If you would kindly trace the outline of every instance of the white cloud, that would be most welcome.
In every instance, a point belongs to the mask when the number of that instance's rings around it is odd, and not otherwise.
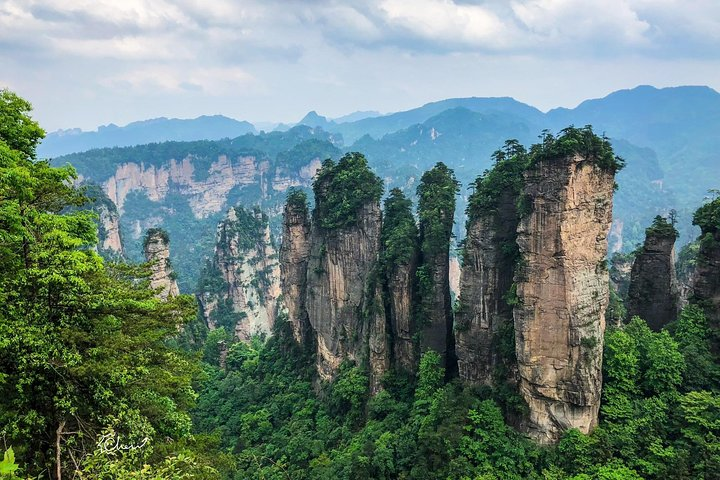
[[[614,70],[625,81],[667,85],[671,78],[682,82],[712,84],[718,75],[709,75],[720,59],[720,0],[707,0],[341,0],[0,0],[0,85],[15,86],[39,107],[51,104],[55,110],[49,127],[93,126],[102,109],[103,121],[119,121],[111,116],[121,113],[129,120],[145,116],[224,112],[230,115],[278,120],[298,119],[308,110],[325,108],[338,117],[352,108],[390,110],[452,95],[513,95],[542,106],[558,104],[563,97],[578,99],[586,93],[570,89],[612,81],[603,74],[597,79],[583,78],[584,72],[611,71],[609,65],[622,65],[629,72]],[[78,106],[78,98],[91,103],[102,99],[103,107]],[[535,84],[541,73],[544,79],[541,88]],[[634,87],[616,81],[613,86]]]
[[[650,25],[645,21],[640,19],[627,0],[606,0],[602,2],[577,0],[527,0],[512,2],[512,8],[514,13],[530,33],[553,44],[571,44],[578,41],[592,41],[601,40],[635,46],[644,46],[648,44],[646,35],[650,29]]]
[[[200,91],[207,95],[214,96],[228,95],[239,90],[248,90],[257,86],[257,81],[251,74],[237,67],[209,67],[189,69],[172,66],[148,66],[105,77],[100,80],[101,84],[109,88],[131,89],[139,93],[148,94],[158,90],[164,94],[171,93],[181,93],[185,91]]]
[[[380,0],[379,6],[389,25],[406,29],[414,34],[428,39],[451,44],[497,47],[503,43],[508,30],[506,25],[491,11],[481,6],[456,4],[450,0],[416,0],[412,2],[401,0]]]

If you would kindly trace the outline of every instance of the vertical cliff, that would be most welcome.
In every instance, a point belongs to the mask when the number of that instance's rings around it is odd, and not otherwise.
[[[307,283],[307,268],[310,252],[310,221],[306,194],[299,190],[290,190],[283,213],[283,232],[280,256],[281,285],[284,303],[288,311],[288,317],[291,324],[294,338],[302,346],[312,347],[311,328],[305,304]]]
[[[701,230],[700,243],[693,280],[691,301],[703,307],[709,320],[709,324],[713,332],[713,349],[715,354],[720,353],[720,297],[720,196],[705,204],[696,211],[693,218],[693,224],[699,226]]]
[[[381,241],[382,245],[381,260],[385,294],[386,314],[389,320],[392,346],[392,356],[395,366],[410,373],[415,372],[417,365],[417,346],[415,336],[417,331],[412,310],[417,300],[417,287],[416,274],[419,254],[418,231],[412,212],[412,203],[398,188],[391,190],[384,204],[384,214]]]
[[[370,171],[365,158],[360,154],[352,153],[346,155],[336,164],[330,160],[325,161],[313,185],[315,202],[310,238],[310,255],[307,268],[307,286],[306,309],[314,333],[316,346],[316,367],[321,379],[331,379],[344,359],[358,363],[368,355],[368,345],[379,339],[369,339],[370,331],[366,305],[371,304],[370,298],[376,295],[375,289],[368,289],[368,279],[378,260],[381,226],[380,197],[382,193],[382,181]],[[381,334],[373,329],[374,335]]]
[[[424,173],[417,189],[421,261],[417,272],[419,288],[420,301],[419,318],[420,316],[421,347],[422,351],[433,350],[439,354],[448,377],[454,376],[457,371],[457,361],[455,357],[455,341],[453,333],[453,319],[449,280],[449,247],[454,219],[455,200],[459,187],[452,170],[440,161],[431,169]]]
[[[277,255],[269,229],[267,217],[257,209],[250,211],[240,208],[230,208],[223,221],[218,224],[214,256],[210,264],[206,266],[201,277],[198,296],[203,316],[210,329],[222,326],[233,333],[234,337],[242,341],[249,341],[253,335],[260,334],[270,335],[277,311],[277,300],[280,294],[280,269]]]
[[[153,289],[159,289],[158,297],[162,299],[179,295],[179,291],[174,272],[170,262],[170,256],[169,247],[170,243],[168,235],[164,230],[157,228],[151,228],[146,233],[143,244],[145,257],[151,268],[150,287]]]
[[[99,222],[98,229],[98,236],[100,251],[105,252],[111,255],[121,256],[125,255],[120,232],[120,217],[116,208],[111,204],[103,204],[96,207]]]
[[[80,185],[88,200],[87,205],[83,208],[88,208],[97,214],[98,238],[98,250],[101,255],[112,258],[123,257],[125,253],[120,231],[120,216],[118,210],[114,204],[105,193],[99,185],[88,183],[81,183]]]
[[[519,209],[522,216],[518,229],[517,241],[521,257],[516,275],[517,299],[514,315],[520,393],[529,406],[529,415],[523,427],[539,443],[553,443],[565,429],[575,428],[587,433],[596,425],[602,385],[602,352],[605,324],[605,312],[608,302],[607,239],[611,221],[615,171],[622,166],[606,140],[596,137],[587,126],[583,129],[567,128],[557,140],[547,135],[541,144],[531,149],[531,163],[527,171]]]
[[[520,192],[526,160],[524,148],[510,142],[504,151],[495,152],[496,166],[476,180],[467,211],[468,216],[458,303],[455,322],[455,333],[459,375],[464,381],[474,384],[493,384],[497,365],[501,361],[499,349],[501,342],[498,336],[503,327],[512,325],[512,306],[508,304],[508,297],[511,293],[515,265],[518,259],[518,250],[516,242],[518,219],[516,204]],[[514,370],[514,365],[508,365],[509,369]]]
[[[678,235],[677,230],[662,217],[657,216],[652,225],[646,231],[646,236],[643,247],[636,257],[633,263],[627,301],[627,314],[629,318],[637,315],[645,320],[652,329],[658,331],[668,323],[676,319],[678,311],[678,288],[675,273],[675,254],[674,245]]]

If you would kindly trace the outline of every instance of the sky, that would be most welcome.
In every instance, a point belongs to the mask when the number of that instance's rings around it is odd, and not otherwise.
[[[332,118],[358,110],[399,111],[444,98],[478,96],[510,96],[544,110],[559,106],[574,107],[584,99],[602,97],[616,90],[647,84],[656,86],[707,85],[720,91],[720,0],[381,0],[359,1],[305,0],[0,0],[0,88],[8,87],[33,103],[35,117],[47,131],[77,127],[89,130],[107,123],[123,125],[132,121],[163,116],[185,118],[215,114],[251,121],[296,122],[311,110]]]

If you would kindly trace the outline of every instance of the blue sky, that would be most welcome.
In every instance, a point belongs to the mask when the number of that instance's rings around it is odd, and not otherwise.
[[[708,85],[720,91],[720,0],[376,0],[372,1],[292,0],[0,0],[0,87],[11,88],[35,104],[35,116],[47,130],[75,127],[88,129],[111,122],[122,125],[134,120],[163,116],[185,118],[217,113],[251,121],[297,121],[311,108],[332,118],[357,110],[398,111],[443,98],[465,96],[511,96],[544,110],[557,106],[574,106],[583,99],[603,96],[612,91],[647,83],[655,86]]]

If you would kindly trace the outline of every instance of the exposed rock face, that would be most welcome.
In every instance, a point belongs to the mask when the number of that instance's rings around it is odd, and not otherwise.
[[[364,317],[363,306],[368,303],[365,297],[367,281],[377,260],[380,246],[381,214],[378,200],[363,206],[357,214],[357,223],[348,227],[325,230],[314,221],[311,228],[311,252],[307,269],[307,295],[306,306],[309,320],[315,334],[317,349],[317,366],[320,377],[325,380],[331,379],[344,359],[359,362],[365,353],[368,330],[368,323]],[[316,195],[316,202],[322,202]]]
[[[453,324],[449,278],[449,248],[429,256],[425,256],[423,260],[424,267],[428,267],[431,273],[430,282],[432,286],[429,297],[422,299],[425,306],[425,325],[422,329],[422,338],[421,347],[422,351],[432,350],[440,354],[442,361],[442,366],[451,371],[455,356],[453,347],[454,339],[452,328]]]
[[[365,315],[369,318],[368,347],[369,351],[370,381],[370,390],[371,394],[375,394],[381,390],[381,380],[385,374],[390,369],[391,359],[391,354],[389,340],[390,333],[383,301],[383,296],[382,287],[379,283],[375,285],[374,294],[370,303],[365,310]]]
[[[636,257],[632,267],[630,283],[628,293],[627,307],[628,319],[636,315],[644,319],[653,330],[658,331],[668,323],[676,319],[678,311],[678,288],[675,273],[675,255],[674,244],[677,237],[673,232],[666,234],[652,231],[648,229],[642,250]]]
[[[450,288],[449,269],[449,245],[454,220],[455,200],[459,185],[452,170],[439,161],[434,167],[423,174],[417,192],[419,197],[418,208],[420,240],[421,264],[418,270],[422,322],[420,347],[422,351],[432,350],[438,353],[447,378],[453,377],[457,372],[457,360],[455,354],[455,339],[453,331],[453,317]]]
[[[620,297],[624,299],[627,298],[631,277],[632,268],[634,260],[632,254],[624,254],[616,253],[611,257],[610,264],[610,278],[611,286]]]
[[[514,317],[520,393],[529,406],[529,417],[524,427],[532,438],[541,443],[555,442],[564,430],[575,428],[587,433],[596,425],[601,393],[602,378],[601,365],[609,280],[605,264],[611,220],[614,174],[578,154],[559,158],[541,159],[525,173],[524,199],[532,206],[532,213],[523,217],[519,223],[517,240],[522,259],[516,279],[518,303],[514,310]]]
[[[709,324],[714,331],[720,330],[720,230],[705,233],[701,239],[694,277],[692,300],[700,304],[704,309],[709,320]],[[716,353],[720,352],[720,344],[714,340],[713,349]]]
[[[231,158],[221,154],[216,161],[211,164],[203,180],[196,179],[194,175],[195,170],[193,157],[189,156],[181,160],[171,159],[168,163],[158,167],[134,163],[128,163],[118,166],[114,175],[104,183],[103,188],[121,212],[128,194],[135,190],[143,191],[151,201],[163,200],[173,185],[181,195],[188,197],[188,201],[196,217],[203,218],[222,209],[228,194],[233,187],[261,183],[271,167],[268,161],[249,156]]]
[[[416,346],[414,337],[416,330],[413,314],[413,302],[415,298],[415,284],[417,264],[417,257],[415,253],[409,263],[395,266],[388,275],[388,287],[389,307],[388,311],[390,319],[393,349],[393,357],[398,367],[408,372],[415,372],[417,365],[417,357]]]
[[[130,162],[119,165],[112,176],[104,182],[103,189],[121,212],[128,194],[133,191],[143,191],[151,201],[161,201],[173,190],[186,198],[196,218],[204,218],[223,209],[228,195],[233,188],[258,184],[263,197],[267,195],[269,189],[282,193],[290,186],[308,185],[320,166],[320,160],[315,158],[297,172],[291,172],[279,165],[273,172],[269,160],[248,156],[240,156],[233,158],[221,154],[200,177],[196,177],[195,170],[196,158],[191,155],[181,159],[171,159],[160,167]]]
[[[280,255],[281,283],[284,302],[287,309],[295,340],[302,346],[310,346],[314,340],[311,333],[311,329],[305,304],[307,283],[307,268],[310,252],[310,223],[307,204],[304,194],[294,202],[288,201],[284,209],[283,234]]]
[[[147,232],[144,244],[144,252],[146,260],[150,263],[151,267],[150,287],[153,289],[160,289],[158,296],[162,300],[179,295],[179,291],[170,261],[169,240],[166,233],[159,229],[151,229]]]
[[[391,339],[392,353],[391,357],[397,369],[411,374],[415,372],[418,362],[417,326],[415,320],[417,301],[417,270],[419,258],[419,242],[418,229],[412,211],[412,203],[400,189],[392,189],[384,203],[384,214],[381,238],[380,268],[384,293],[385,314],[389,324],[388,333]]]
[[[497,210],[484,212],[469,223],[465,246],[465,254],[460,283],[459,309],[456,313],[456,347],[459,377],[470,384],[492,384],[494,369],[499,360],[497,350],[496,334],[504,322],[512,322],[512,307],[507,304],[506,298],[513,281],[514,257],[504,250],[515,244],[516,231],[518,222],[515,205],[516,197],[513,192],[507,190],[499,197]]]
[[[101,205],[97,209],[99,217],[99,223],[98,234],[100,242],[100,248],[105,251],[120,256],[124,255],[123,246],[120,233],[119,216],[117,209],[111,208],[105,205]]]
[[[207,280],[201,284],[200,300],[203,315],[209,328],[213,329],[221,325],[233,331],[236,338],[242,341],[249,341],[253,335],[270,334],[277,314],[277,300],[280,294],[280,269],[276,251],[271,236],[266,217],[258,210],[251,212],[241,209],[230,208],[225,219],[218,225],[214,258],[210,267],[206,273]]]

